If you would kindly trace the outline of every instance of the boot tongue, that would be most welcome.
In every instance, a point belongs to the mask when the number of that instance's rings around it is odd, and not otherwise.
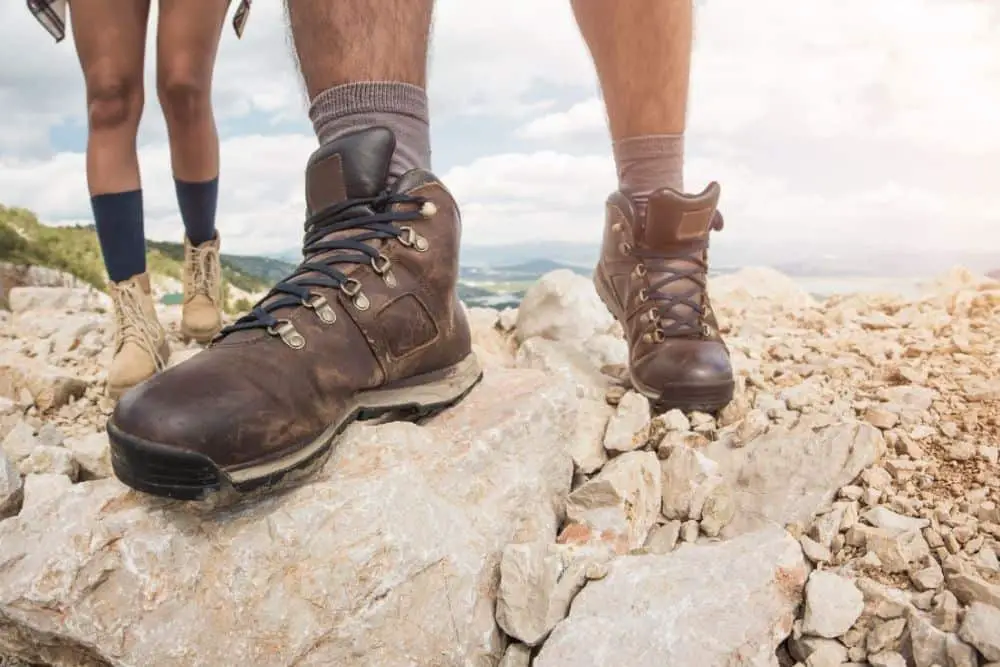
[[[384,127],[374,127],[344,135],[322,146],[313,153],[309,160],[306,171],[306,199],[309,215],[314,214],[331,205],[350,199],[375,197],[385,188],[391,161],[396,145],[395,137],[389,129]]]
[[[654,255],[658,253],[682,255],[689,254],[691,258],[676,258],[656,261],[655,265],[665,270],[650,269],[648,280],[651,285],[671,275],[691,273],[696,267],[695,259],[703,259],[714,220],[720,192],[718,184],[713,182],[699,195],[687,195],[668,189],[657,191],[649,200],[636,241],[638,247]],[[700,317],[689,305],[673,301],[669,296],[699,302],[702,289],[696,281],[688,278],[670,281],[656,290],[669,298],[657,305],[666,327],[680,321],[695,323]],[[698,269],[695,274],[704,281],[705,272]]]
[[[720,193],[719,185],[713,182],[699,195],[685,195],[669,189],[663,189],[653,194],[648,203],[641,236],[638,240],[641,246],[653,251],[671,249],[675,246],[706,242],[713,223]]]

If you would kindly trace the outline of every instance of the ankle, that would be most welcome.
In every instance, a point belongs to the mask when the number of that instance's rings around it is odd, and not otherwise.
[[[309,114],[321,144],[326,144],[349,132],[381,125],[391,130],[397,140],[389,172],[389,181],[393,181],[410,169],[419,168],[429,169],[431,156],[427,96],[423,88],[407,83],[380,81],[368,81],[335,86],[318,94],[312,102]]]
[[[644,211],[650,196],[656,191],[666,187],[683,193],[684,134],[679,134],[637,136],[614,142],[614,155],[619,181],[619,189],[633,201],[638,211]]]

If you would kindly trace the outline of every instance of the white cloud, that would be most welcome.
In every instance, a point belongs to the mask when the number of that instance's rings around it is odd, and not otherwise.
[[[248,135],[224,141],[221,146],[222,175],[218,222],[227,252],[248,253],[268,253],[295,246],[301,237],[305,211],[302,168],[315,145],[315,138],[304,135]],[[25,207],[41,213],[43,220],[69,224],[90,222],[89,197],[83,175],[85,166],[82,154],[61,153],[48,160],[25,162],[0,162],[0,181],[4,191],[0,199],[7,205]],[[140,159],[144,191],[146,235],[152,239],[180,241],[183,230],[178,215],[166,144],[157,144],[142,150]]]
[[[693,189],[714,178],[722,182],[728,241],[749,244],[772,240],[789,246],[851,240],[890,248],[899,240],[927,247],[1000,247],[1000,196],[994,177],[1000,157],[1000,6],[981,0],[817,0],[711,0],[699,6],[689,120],[687,183]],[[443,176],[462,204],[468,242],[497,242],[530,239],[598,240],[605,196],[615,186],[604,113],[589,60],[565,0],[511,0],[495,12],[465,0],[440,0],[436,13],[430,87],[436,134],[456,143],[453,119],[475,117],[463,143],[493,148]],[[311,136],[276,134],[275,123],[305,119],[306,102],[291,55],[280,1],[256,4],[244,40],[236,40],[227,22],[216,75],[216,110],[222,124],[254,114],[250,134],[224,141],[220,223],[230,252],[279,251],[298,244],[302,217],[302,168],[313,143]],[[83,86],[71,39],[56,46],[18,2],[0,4],[0,183],[0,202],[30,206],[48,221],[89,220],[82,154],[52,154],[50,129],[84,121]],[[148,93],[140,150],[150,236],[175,239],[179,230],[161,114],[154,95]],[[152,65],[147,71],[147,91],[154,91]]]

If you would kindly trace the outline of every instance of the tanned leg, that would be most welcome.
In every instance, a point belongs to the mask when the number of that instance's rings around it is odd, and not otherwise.
[[[414,167],[430,168],[429,122],[427,111],[426,89],[428,44],[434,0],[289,0],[287,5],[297,58],[311,102],[310,115],[320,142],[325,143],[354,130],[378,125],[389,127],[397,141],[390,172],[391,180]]]
[[[653,189],[668,186],[679,190],[683,188],[683,154],[692,42],[692,0],[632,0],[628,2],[614,2],[606,0],[573,0],[572,4],[579,27],[593,58],[603,94],[623,188],[643,203]]]
[[[149,0],[138,0],[121,3],[110,3],[105,0],[73,0],[71,28],[85,81],[88,115],[88,134],[86,168],[90,194],[95,195],[136,190],[141,186],[136,148],[136,137],[143,108],[143,81],[144,53],[149,7]]]
[[[87,174],[96,229],[111,284],[110,288],[115,314],[115,346],[106,382],[109,394],[116,396],[149,377],[164,365],[169,354],[164,331],[158,322],[146,273],[143,204],[136,147],[136,137],[144,102],[143,83],[144,57],[149,5],[148,0],[113,2],[106,0],[73,0],[71,7],[74,39],[84,75],[88,110]]]
[[[656,408],[714,411],[729,403],[735,387],[728,352],[721,338],[706,290],[709,232],[722,226],[717,210],[719,187],[714,182],[699,195],[686,195],[683,190],[684,137],[692,42],[692,0],[571,0],[577,21],[593,58],[605,100],[620,188],[609,198],[601,259],[594,276],[599,294],[623,326],[630,347],[629,364],[633,387],[648,397]]]
[[[219,142],[211,102],[212,79],[221,32],[227,9],[226,0],[160,0],[159,23],[157,29],[157,91],[167,124],[174,177],[189,182],[207,181],[219,175]]]
[[[212,81],[219,41],[228,6],[227,0],[161,0],[157,38],[157,88],[168,131],[176,193],[185,231],[184,296],[181,325],[182,335],[203,343],[208,342],[222,326],[221,311],[222,291],[219,242],[215,227],[219,181],[219,141],[211,103]]]

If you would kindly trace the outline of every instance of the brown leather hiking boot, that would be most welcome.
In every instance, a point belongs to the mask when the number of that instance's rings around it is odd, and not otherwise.
[[[185,236],[184,241],[183,296],[182,315],[180,327],[182,336],[188,340],[193,340],[201,344],[207,344],[222,327],[221,307],[222,303],[222,280],[220,258],[220,240],[217,233],[215,238],[196,246]]]
[[[246,315],[221,331],[205,351],[151,379],[122,398],[108,423],[114,472],[121,481],[142,492],[182,499],[196,499],[230,486],[241,492],[275,484],[293,470],[310,471],[353,420],[386,415],[423,418],[457,402],[481,379],[481,370],[471,349],[469,326],[457,296],[460,219],[453,197],[430,172],[411,170],[388,189],[385,184],[396,140],[387,128],[372,128],[346,135],[320,148],[309,160],[306,179],[307,216],[303,263]]]
[[[594,275],[595,286],[604,303],[623,326],[629,349],[629,369],[633,387],[649,398],[657,412],[674,408],[713,412],[723,407],[733,398],[734,382],[728,349],[722,340],[706,289],[709,232],[722,227],[722,219],[716,209],[720,191],[718,184],[713,182],[700,195],[685,195],[669,189],[660,190],[650,199],[645,215],[640,215],[627,197],[618,191],[609,197],[601,258]]]

